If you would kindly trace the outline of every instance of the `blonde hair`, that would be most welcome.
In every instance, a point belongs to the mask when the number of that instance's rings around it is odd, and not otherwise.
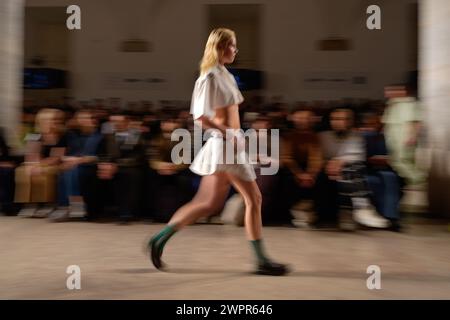
[[[200,75],[203,75],[209,69],[215,65],[219,62],[220,55],[220,51],[223,51],[228,44],[235,38],[235,32],[229,29],[225,28],[218,28],[211,31],[206,44],[203,57],[200,63]]]
[[[64,131],[64,127],[62,123],[64,119],[64,114],[61,110],[48,108],[44,108],[39,111],[36,116],[35,121],[35,127],[36,131],[43,134],[54,133],[60,134]],[[61,123],[52,124],[51,122],[55,121],[55,120]]]

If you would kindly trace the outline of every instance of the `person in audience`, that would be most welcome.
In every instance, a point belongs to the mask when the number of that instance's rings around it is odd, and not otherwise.
[[[172,148],[180,142],[172,141],[171,136],[173,131],[181,127],[181,123],[176,115],[168,114],[160,121],[161,133],[152,139],[147,152],[149,161],[148,188],[146,195],[150,201],[149,205],[152,217],[159,221],[165,222],[169,221],[175,211],[184,204],[189,201],[193,194],[192,182],[193,176],[188,169],[189,164],[185,163],[177,164],[173,162],[181,162],[182,154],[175,153],[172,155]],[[172,156],[176,158],[172,160]]]
[[[367,176],[368,185],[372,194],[373,202],[378,212],[380,213],[391,222],[391,229],[395,231],[401,231],[400,221],[399,204],[401,196],[401,190],[403,181],[397,174],[389,164],[389,156],[387,151],[383,128],[380,115],[375,112],[367,112],[364,117],[364,123],[361,131],[365,139],[366,147],[366,154]]]
[[[339,218],[339,226],[345,230],[355,229],[354,222],[370,227],[381,228],[388,228],[388,221],[377,214],[371,205],[369,197],[370,193],[365,182],[365,147],[363,138],[360,134],[352,130],[354,118],[352,110],[346,108],[338,108],[331,111],[330,118],[331,131],[327,131],[320,134],[320,139],[325,162],[324,170],[318,175],[317,185],[321,200],[318,204],[318,218],[316,225],[318,226],[328,218],[334,222]]]
[[[386,108],[382,118],[387,146],[389,153],[389,162],[392,167],[405,181],[407,185],[418,185],[423,184],[426,180],[426,174],[417,165],[415,159],[415,154],[418,144],[418,139],[421,128],[421,108],[419,103],[410,93],[410,91],[406,85],[394,85],[385,87],[385,95],[388,100]]]
[[[255,142],[258,147],[254,155],[250,149],[249,153],[257,162],[254,166],[256,170],[256,182],[262,195],[261,213],[263,225],[278,224],[291,224],[291,217],[289,213],[282,210],[279,205],[279,201],[281,196],[280,192],[281,174],[281,164],[279,155],[280,149],[280,145],[272,145],[272,142],[279,142],[271,139],[273,129],[272,119],[265,114],[257,114],[255,119],[251,125],[251,129],[255,130],[256,137]],[[268,175],[261,174],[261,170],[266,167],[278,168],[278,172],[274,174]]]
[[[281,192],[282,198],[278,201],[283,208],[283,211],[290,211],[293,206],[301,200],[312,200],[315,202],[320,201],[320,196],[316,191],[316,183],[317,177],[323,166],[323,156],[318,136],[312,129],[314,122],[314,114],[311,110],[300,108],[292,112],[290,119],[293,124],[293,128],[285,140],[283,146],[282,160],[285,169],[283,173]],[[314,217],[303,217],[305,224],[311,223]]]
[[[29,134],[31,134],[35,132],[35,122],[36,112],[30,107],[26,108],[25,107],[22,113],[22,117],[19,129],[19,143],[21,148],[25,149],[27,144],[26,139],[27,138]]]
[[[25,156],[25,162],[16,169],[15,176],[16,187],[15,190],[15,202],[23,205],[23,209],[19,212],[19,216],[28,217],[47,217],[55,208],[54,204],[56,199],[56,184],[60,161],[65,151],[66,145],[66,137],[64,134],[64,113],[57,109],[44,108],[37,113],[36,121],[37,134],[29,134],[26,139],[27,141],[27,152]]]
[[[91,111],[87,110],[81,110],[76,113],[75,117],[76,129],[72,130],[67,133],[67,149],[61,165],[61,171],[58,180],[58,209],[51,213],[49,217],[54,221],[63,221],[70,217],[85,217],[84,205],[80,183],[80,179],[84,172],[84,168],[89,169],[97,160],[96,156],[102,136],[97,129],[97,124]]]
[[[130,122],[129,115],[122,111],[110,116],[113,132],[105,135],[99,147],[99,159],[97,175],[100,180],[107,180],[111,181],[114,189],[114,195],[117,202],[120,220],[125,223],[136,218],[139,215],[144,178],[143,180],[146,165],[145,150],[145,146],[142,135],[140,130],[130,128]]]

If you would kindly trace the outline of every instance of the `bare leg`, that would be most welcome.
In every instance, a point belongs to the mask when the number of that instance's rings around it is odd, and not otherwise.
[[[217,212],[222,207],[230,188],[227,175],[219,172],[212,175],[206,176],[202,178],[199,189],[192,200],[178,209],[170,220],[168,224],[176,226],[175,227],[177,231],[187,225],[192,224],[200,218]]]
[[[249,240],[256,240],[262,238],[262,227],[261,210],[262,196],[258,186],[255,181],[249,181],[243,180],[232,174],[228,174],[228,178],[231,183],[236,190],[241,194],[244,199],[245,205],[246,206],[245,213],[245,224],[247,236]]]
[[[263,275],[285,275],[288,271],[287,266],[272,261],[266,256],[262,241],[262,225],[261,212],[262,196],[256,181],[246,181],[232,174],[228,174],[229,180],[234,187],[242,196],[244,200],[246,208],[245,215],[245,224],[247,235],[254,250],[258,263],[256,273]]]
[[[164,267],[161,258],[165,244],[175,232],[179,230],[185,226],[193,223],[202,216],[206,216],[215,213],[222,207],[228,193],[230,185],[226,174],[218,172],[215,174],[203,177],[198,191],[194,198],[188,203],[177,210],[165,228],[162,230],[152,238],[149,244],[149,248],[151,252],[151,258],[153,263],[156,268],[160,269]]]

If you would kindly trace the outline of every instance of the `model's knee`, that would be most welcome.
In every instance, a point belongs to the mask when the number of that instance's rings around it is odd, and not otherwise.
[[[245,201],[246,207],[251,208],[260,208],[262,203],[262,196],[260,192],[256,192],[250,196],[245,198]]]

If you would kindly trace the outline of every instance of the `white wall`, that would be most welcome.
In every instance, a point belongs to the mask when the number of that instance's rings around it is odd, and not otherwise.
[[[32,63],[32,58],[38,56],[45,57],[46,67],[55,68],[65,70],[71,69],[69,53],[69,44],[71,44],[71,38],[72,33],[67,29],[65,21],[67,16],[65,8],[44,8],[28,7],[25,13],[24,40],[25,38],[24,49],[24,63],[25,67],[35,67]],[[30,90],[24,90],[24,100],[29,101],[37,101],[42,104],[49,102],[62,101],[63,97],[69,94],[69,90],[63,89],[39,90]]]
[[[366,8],[372,2],[364,0],[303,0],[252,1],[158,0],[149,1],[137,0],[122,1],[118,0],[78,0],[82,13],[82,31],[72,31],[71,58],[70,70],[73,74],[73,95],[80,99],[100,97],[119,96],[127,100],[149,99],[190,100],[198,62],[201,57],[207,34],[207,19],[204,4],[249,3],[264,4],[261,23],[261,68],[268,73],[267,95],[283,95],[287,101],[357,97],[381,98],[383,85],[401,81],[406,72],[414,69],[413,62],[409,59],[411,48],[407,16],[407,5],[413,0],[377,1],[382,10],[382,31],[370,31],[366,29]],[[363,73],[368,76],[369,83],[363,90],[357,91],[351,89],[307,89],[302,82],[304,75],[312,72],[338,72]],[[112,90],[104,86],[104,75],[109,72],[139,72],[161,74],[169,79],[167,86],[157,90]],[[316,51],[316,41],[335,34],[352,39],[354,50],[337,52]],[[143,37],[153,43],[154,51],[147,53],[121,53],[116,50],[120,40],[131,37]],[[72,0],[27,0],[27,6],[47,6],[73,4]]]
[[[408,33],[406,19],[406,4],[411,1],[379,1],[382,12],[382,30],[371,31],[366,28],[366,7],[372,2],[364,1],[323,1],[312,0],[301,1],[301,5],[295,5],[298,1],[283,1],[284,5],[278,5],[278,1],[268,3],[266,7],[266,20],[264,33],[267,40],[264,45],[265,58],[264,65],[271,76],[268,87],[269,92],[285,94],[294,99],[304,100],[315,99],[330,99],[347,96],[356,97],[369,97],[378,98],[382,97],[382,89],[385,84],[402,81],[404,73],[410,69],[414,70],[408,59]],[[369,78],[369,83],[365,91],[307,90],[301,84],[302,75],[309,72],[322,72],[320,71],[347,72],[362,72],[367,74]],[[354,50],[348,51],[316,51],[315,46],[316,40],[334,34],[349,37],[352,41]],[[328,7],[331,12],[326,12],[327,4],[332,6]]]
[[[0,3],[0,31],[1,29],[0,43],[0,128],[5,129],[6,138],[11,146],[15,146],[18,142],[18,134],[17,130],[20,120],[20,109],[22,101],[22,93],[21,86],[22,82],[23,54],[23,1],[19,0],[2,0]]]
[[[427,146],[430,151],[430,166],[428,186],[429,204],[429,212],[442,217],[450,218],[450,201],[447,191],[450,184],[450,130],[448,123],[450,116],[450,57],[450,3],[446,0],[423,0],[420,23],[421,29],[420,40],[421,60],[420,58],[421,84],[420,94],[424,108],[424,118],[427,131]]]

